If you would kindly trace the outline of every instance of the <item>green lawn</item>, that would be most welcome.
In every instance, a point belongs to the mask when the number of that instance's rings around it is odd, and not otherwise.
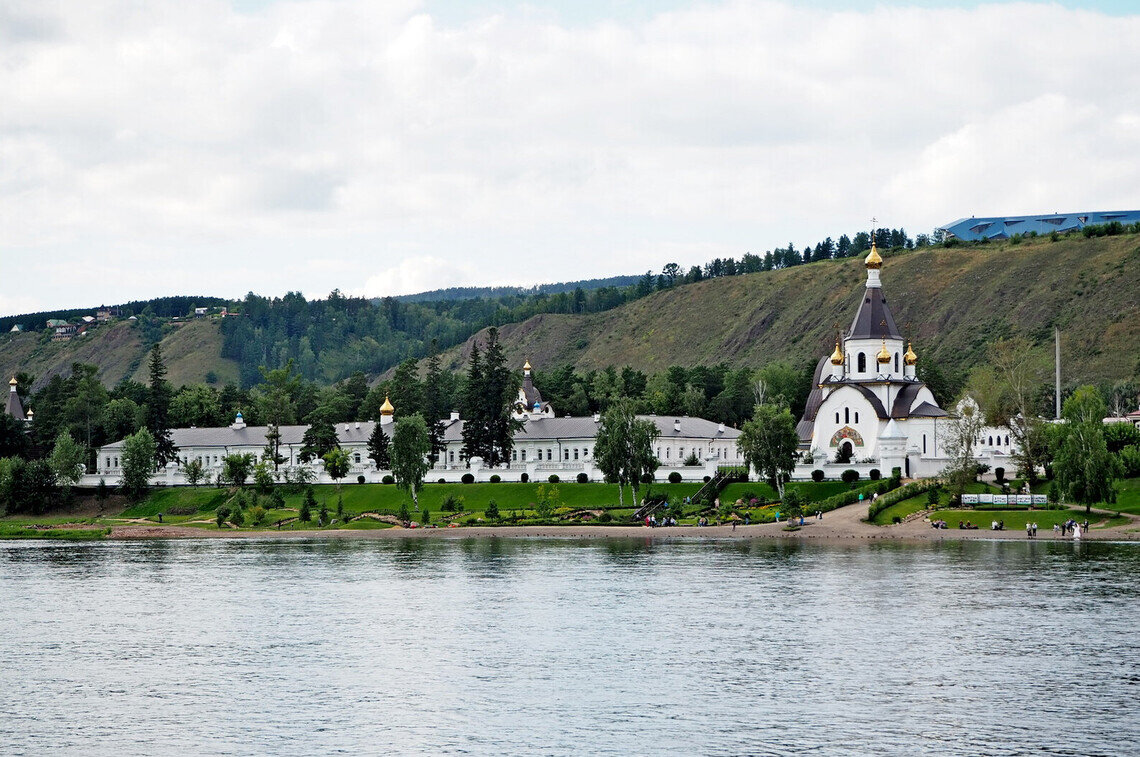
[[[1032,510],[996,511],[945,509],[931,514],[931,518],[938,518],[946,521],[950,529],[956,529],[959,521],[968,521],[979,526],[981,530],[989,529],[993,520],[1004,521],[1006,531],[1020,532],[1023,536],[1026,522],[1036,522],[1038,526],[1038,538],[1052,534],[1052,526],[1073,518],[1082,523],[1085,517],[1083,510]],[[1094,514],[1089,518],[1090,524],[1095,527],[1106,518]]]
[[[1140,514],[1140,478],[1122,479],[1117,484],[1117,503],[1103,506],[1107,509],[1134,514]]]
[[[929,508],[928,499],[928,493],[923,493],[896,503],[880,512],[871,522],[876,525],[891,525],[895,516],[903,519],[912,514]],[[974,482],[966,487],[966,493],[983,493],[987,492],[996,493],[1000,492],[999,488],[980,482]],[[939,506],[944,507],[948,506],[951,494],[943,489],[940,493]]]

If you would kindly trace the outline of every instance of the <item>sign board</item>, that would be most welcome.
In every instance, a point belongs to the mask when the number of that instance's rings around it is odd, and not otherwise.
[[[1002,494],[993,494],[992,497],[992,504],[997,505],[1004,505],[1008,504],[1009,496]]]
[[[993,504],[993,494],[989,492],[978,494],[978,501],[983,504]]]
[[[1029,495],[1032,499],[1032,505],[1044,505],[1048,504],[1048,499],[1047,495],[1043,494],[1033,494]]]
[[[1017,504],[1022,505],[1029,505],[1033,504],[1033,495],[1027,494],[1020,494],[1016,496]]]
[[[978,494],[963,493],[961,497],[962,504],[978,504]]]

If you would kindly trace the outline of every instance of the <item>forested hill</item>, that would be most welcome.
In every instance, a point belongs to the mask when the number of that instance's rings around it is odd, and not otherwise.
[[[987,345],[998,338],[1021,334],[1033,339],[1043,354],[1051,354],[1053,326],[1062,330],[1064,384],[1069,385],[1090,381],[1102,384],[1140,379],[1140,303],[1135,296],[1140,275],[1140,235],[1133,233],[1118,236],[1039,238],[997,243],[888,252],[882,273],[884,292],[900,328],[913,339],[921,371],[952,394],[970,368],[985,361]],[[866,271],[858,259],[820,261],[783,270],[708,280],[657,293],[608,312],[582,315],[545,314],[499,329],[509,358],[516,364],[528,359],[538,370],[567,363],[586,370],[626,364],[652,374],[672,366],[727,364],[758,367],[780,359],[804,367],[831,351],[836,327],[847,328],[864,290]],[[445,364],[459,369],[470,349],[470,342],[445,354]]]
[[[260,366],[278,367],[292,358],[303,377],[326,385],[360,371],[374,378],[405,358],[427,355],[433,339],[448,350],[443,357],[452,368],[461,369],[473,334],[489,325],[499,325],[510,360],[519,365],[528,357],[540,372],[565,364],[585,369],[627,365],[653,375],[671,366],[725,365],[757,367],[782,359],[804,369],[830,350],[836,324],[847,327],[863,289],[866,274],[857,256],[754,272],[769,263],[747,256],[740,261],[718,260],[684,273],[641,276],[633,287],[422,303],[385,299],[378,304],[333,293],[328,299],[307,301],[298,294],[270,300],[252,295],[228,305],[239,316],[176,321],[145,311],[136,322],[121,321],[92,327],[86,336],[54,343],[47,332],[0,334],[0,372],[34,374],[39,385],[78,362],[97,365],[101,382],[110,387],[129,377],[140,378],[147,349],[161,340],[172,383],[257,384]],[[1114,236],[1039,238],[996,243],[900,249],[885,253],[884,288],[900,328],[913,338],[921,372],[951,394],[969,369],[985,360],[986,345],[1001,337],[1024,333],[1048,353],[1054,324],[1063,330],[1064,383],[1091,381],[1104,385],[1140,377],[1140,308],[1134,295],[1140,275],[1140,234],[1124,233]]]
[[[407,302],[435,302],[483,298],[524,297],[530,295],[568,293],[580,288],[585,291],[607,287],[614,288],[623,288],[636,285],[641,276],[615,276],[607,278],[598,278],[579,281],[544,284],[537,284],[530,287],[512,286],[470,287],[453,287],[393,297],[398,301]],[[373,299],[374,304],[381,304],[382,298]]]

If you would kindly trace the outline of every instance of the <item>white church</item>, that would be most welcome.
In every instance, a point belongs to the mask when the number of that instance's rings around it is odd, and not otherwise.
[[[865,290],[848,331],[836,340],[834,351],[818,361],[804,414],[797,427],[802,457],[793,477],[809,478],[813,470],[823,470],[827,478],[835,478],[845,469],[853,468],[865,476],[877,468],[885,478],[897,466],[906,478],[935,476],[949,463],[942,440],[947,433],[950,413],[940,407],[928,387],[916,377],[917,354],[900,333],[891,312],[881,282],[882,258],[874,245],[864,261],[867,273]],[[976,450],[980,462],[1012,470],[1009,429],[987,428],[981,433]]]

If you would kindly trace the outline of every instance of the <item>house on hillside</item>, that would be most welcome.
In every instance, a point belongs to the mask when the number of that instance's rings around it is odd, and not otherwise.
[[[9,333],[22,333],[24,329],[23,328],[22,324],[14,324],[9,331]]]
[[[70,339],[75,335],[78,328],[76,324],[72,324],[65,320],[59,319],[49,319],[47,322],[47,328],[52,331],[52,341],[65,341]]]
[[[96,311],[95,316],[95,320],[100,323],[104,323],[116,318],[121,317],[121,312],[119,308],[115,307],[110,308],[101,305]]]

